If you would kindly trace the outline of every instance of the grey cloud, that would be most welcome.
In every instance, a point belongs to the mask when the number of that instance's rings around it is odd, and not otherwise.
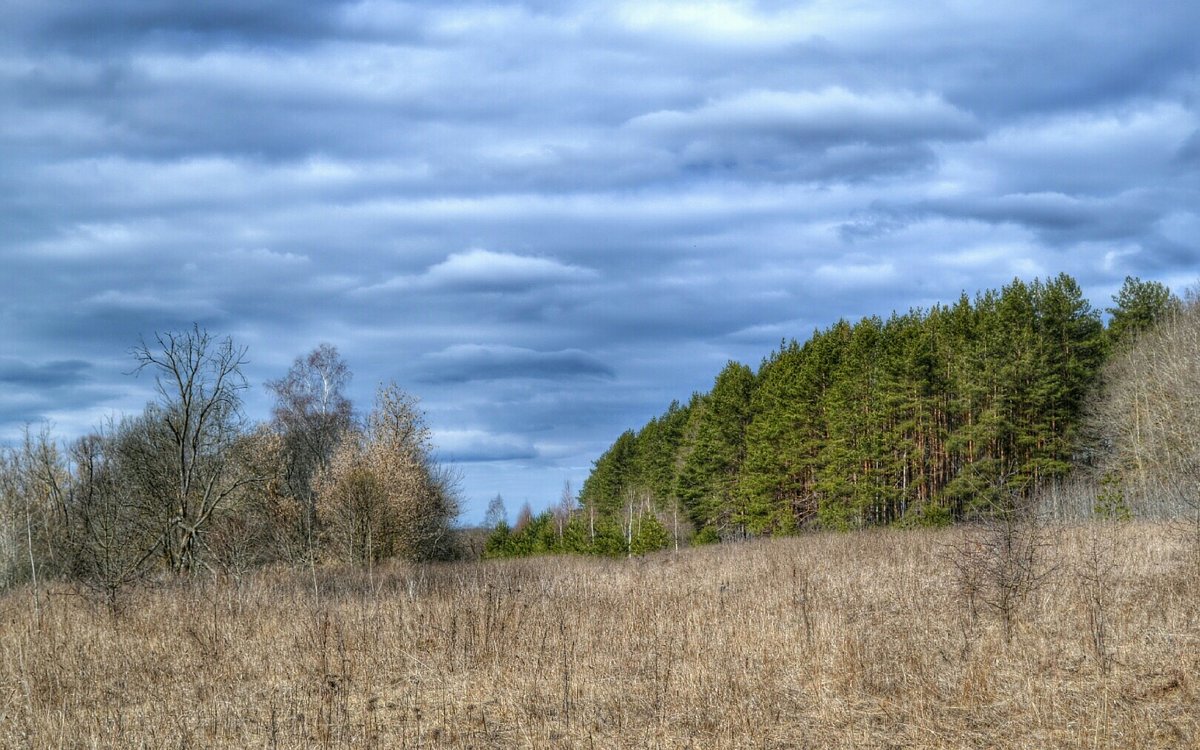
[[[24,3],[26,33],[35,34],[40,41],[58,46],[100,49],[150,37],[162,37],[164,41],[178,43],[198,38],[237,41],[249,43],[268,39],[277,43],[291,39],[318,38],[334,29],[338,9],[343,3],[326,1],[309,3],[301,13],[291,4],[284,2],[262,2],[249,5],[231,0],[219,0],[201,5],[186,3],[149,4],[127,0],[117,0],[101,6],[81,6],[59,0]]]
[[[817,91],[753,91],[711,102],[688,112],[662,111],[639,116],[628,123],[629,128],[685,139],[708,133],[764,135],[786,142],[821,144],[855,142],[889,143],[920,138],[951,140],[978,137],[982,132],[970,115],[948,104],[935,95],[900,92],[865,94],[835,87]]]
[[[626,123],[628,131],[655,140],[678,154],[681,169],[715,173],[731,172],[747,178],[830,181],[856,181],[879,175],[902,173],[930,167],[936,159],[927,142],[972,139],[983,133],[970,115],[929,94],[918,95],[907,91],[863,94],[838,87],[815,91],[754,91],[707,103],[690,111],[660,111],[639,116]]]
[[[876,204],[865,210],[858,212],[848,220],[838,225],[838,234],[843,241],[850,243],[864,239],[875,239],[903,229],[907,226],[919,215],[918,211],[879,204]]]
[[[79,385],[88,381],[92,364],[82,360],[60,360],[36,364],[9,357],[0,358],[0,383],[25,387],[60,388]]]
[[[98,418],[98,411],[121,398],[121,390],[110,381],[112,373],[88,361],[77,359],[34,362],[14,357],[0,357],[0,442],[17,437],[26,425],[61,421],[69,426],[67,437],[71,437],[78,431],[90,429]]]
[[[1146,235],[1160,212],[1152,206],[1155,196],[1137,195],[1109,199],[1079,198],[1057,193],[1005,195],[956,201],[931,201],[918,207],[926,212],[960,218],[969,218],[991,223],[1011,222],[1031,228],[1053,243],[1124,239]]]
[[[1198,129],[1182,144],[1177,153],[1177,159],[1185,168],[1194,169],[1200,166],[1200,129]]]
[[[68,431],[84,428],[105,409],[140,409],[147,383],[128,377],[128,348],[142,335],[202,324],[251,346],[250,380],[278,377],[294,358],[321,340],[337,344],[356,372],[352,396],[365,409],[377,382],[394,379],[422,396],[431,423],[465,471],[469,503],[483,504],[497,491],[538,504],[556,497],[564,477],[578,482],[611,438],[702,388],[729,357],[755,363],[784,336],[804,336],[836,319],[941,302],[1024,275],[1070,271],[1101,304],[1127,273],[1174,280],[1196,273],[1200,147],[1195,78],[1200,6],[1109,0],[1048,4],[1028,0],[956,9],[870,2],[850,8],[790,3],[521,3],[323,2],[299,12],[289,3],[116,2],[98,6],[16,0],[6,5],[0,35],[0,332],[9,381],[0,390],[0,435],[32,416],[51,416]],[[268,414],[267,395],[257,387],[246,399],[252,417]]]
[[[539,351],[515,346],[466,344],[457,345],[426,355],[426,379],[438,381],[461,382],[496,380],[515,378],[556,379],[566,377],[588,377],[611,378],[616,374],[610,367],[584,351],[573,349],[558,351]]]

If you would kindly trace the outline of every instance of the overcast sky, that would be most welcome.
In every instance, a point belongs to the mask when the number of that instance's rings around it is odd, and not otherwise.
[[[1200,273],[1200,2],[1173,1],[753,2],[325,2],[4,0],[0,13],[0,438],[11,440],[25,423],[50,419],[61,436],[76,435],[109,414],[140,410],[152,384],[132,376],[129,348],[142,336],[199,323],[250,347],[249,416],[265,419],[270,405],[261,384],[322,341],[336,345],[355,372],[351,396],[365,409],[378,382],[392,379],[421,398],[443,459],[457,463],[464,476],[467,522],[478,521],[489,497],[502,492],[510,509],[554,501],[566,479],[579,486],[596,456],[617,436],[710,384],[730,357],[755,365],[785,337],[803,338],[836,320],[943,302],[1012,280],[1069,272],[1101,308],[1128,273],[1187,288]]]

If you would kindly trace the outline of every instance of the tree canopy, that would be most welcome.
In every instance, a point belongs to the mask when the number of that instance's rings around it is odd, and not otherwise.
[[[1021,280],[932,308],[834,323],[803,341],[785,340],[754,369],[730,361],[716,377],[711,391],[694,394],[685,406],[675,402],[639,429],[624,431],[596,461],[580,495],[579,516],[595,527],[630,527],[631,509],[653,515],[661,524],[681,517],[696,542],[792,533],[809,528],[849,528],[896,523],[940,524],[973,516],[1013,493],[1030,493],[1064,478],[1078,465],[1084,418],[1112,346],[1152,327],[1179,304],[1164,285],[1130,278],[1115,297],[1108,329],[1072,277],[1062,274],[1048,280]],[[618,554],[632,551],[628,531]]]

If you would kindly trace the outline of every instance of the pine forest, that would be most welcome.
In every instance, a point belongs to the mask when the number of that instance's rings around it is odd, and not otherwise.
[[[639,429],[626,431],[597,459],[576,500],[567,492],[558,506],[535,517],[526,510],[512,528],[501,518],[487,543],[487,554],[498,557],[557,552],[636,554],[672,545],[794,534],[807,529],[847,529],[894,524],[938,526],[989,514],[1062,485],[1078,474],[1103,472],[1105,447],[1091,428],[1107,362],[1182,304],[1164,285],[1129,277],[1109,308],[1107,326],[1072,277],[1062,274],[1049,280],[1013,281],[1000,289],[962,296],[953,304],[835,323],[803,341],[785,340],[755,368],[731,360],[716,377],[711,390],[674,403]]]

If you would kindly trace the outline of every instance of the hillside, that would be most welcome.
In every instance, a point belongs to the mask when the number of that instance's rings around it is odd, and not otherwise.
[[[261,570],[241,582],[188,578],[138,591],[117,616],[57,585],[33,607],[29,588],[15,588],[0,598],[0,747],[292,748],[475,748],[1046,747],[1146,748],[1194,746],[1200,739],[1200,591],[1196,569],[1168,527],[1134,523],[1055,528],[1036,558],[1038,580],[1016,601],[1009,644],[992,597],[994,580],[960,573],[968,528],[811,535],[622,560],[578,557],[353,570],[317,570],[317,594],[308,573]]]

